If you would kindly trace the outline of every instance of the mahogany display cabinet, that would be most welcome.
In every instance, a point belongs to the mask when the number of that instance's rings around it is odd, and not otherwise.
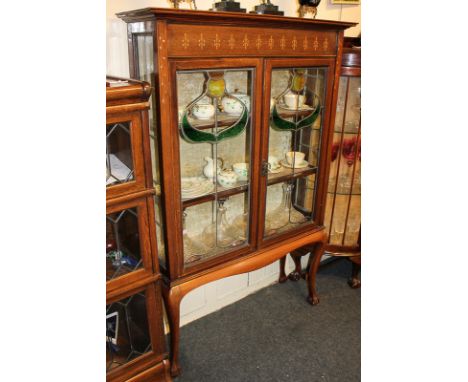
[[[331,145],[334,121],[344,29],[356,24],[351,23],[260,15],[148,8],[116,14],[128,23],[130,71],[132,77],[151,82],[154,88],[150,126],[153,140],[152,157],[154,185],[157,195],[157,235],[160,242],[159,261],[164,278],[163,291],[171,332],[171,373],[176,376],[180,371],[178,362],[180,305],[182,298],[193,289],[218,279],[255,270],[283,258],[288,252],[308,244],[314,244],[316,253],[322,253],[327,237],[324,227],[324,218]],[[317,298],[312,278],[309,284],[310,302]]]
[[[335,257],[347,257],[352,263],[351,279],[347,282],[353,288],[360,288],[360,281],[358,277],[360,271],[361,201],[361,59],[361,47],[350,46],[343,49],[342,61],[333,135],[330,170],[325,212],[324,224],[328,234],[328,240],[325,246],[325,254]],[[300,258],[310,252],[311,248],[306,246],[290,253],[296,266],[294,271],[289,274],[288,278],[294,282],[307,276],[308,270],[302,273]],[[283,270],[282,282],[286,280]]]
[[[153,194],[148,127],[148,113],[151,88],[149,83],[111,77],[107,77],[106,82],[106,374],[108,382],[145,382],[172,381],[163,328],[163,314],[161,280],[157,258]]]

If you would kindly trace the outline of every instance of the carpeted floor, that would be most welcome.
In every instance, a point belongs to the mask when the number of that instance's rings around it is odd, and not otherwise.
[[[306,302],[307,290],[305,281],[276,284],[247,297],[242,300],[183,327],[181,331],[180,357],[182,373],[177,382],[263,382],[286,381],[309,382],[351,382],[360,381],[360,289],[354,290],[349,287],[346,281],[350,274],[351,264],[343,258],[320,267],[318,278],[318,290],[321,300],[320,304],[313,307]]]

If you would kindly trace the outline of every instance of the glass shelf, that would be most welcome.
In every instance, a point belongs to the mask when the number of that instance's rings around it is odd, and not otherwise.
[[[248,182],[238,182],[236,185],[230,188],[219,186],[216,188],[216,192],[211,192],[204,195],[199,196],[191,198],[183,198],[182,203],[183,207],[186,207],[202,203],[209,201],[215,200],[216,198],[221,199],[227,198],[234,195],[245,192],[248,188]]]

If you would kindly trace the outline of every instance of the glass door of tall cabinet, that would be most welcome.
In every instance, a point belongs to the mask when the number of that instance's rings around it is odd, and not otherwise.
[[[252,179],[250,171],[252,164],[252,118],[254,87],[256,72],[252,67],[214,69],[210,65],[210,69],[176,70],[177,112],[177,124],[179,141],[180,184],[181,196],[183,255],[183,268],[187,270],[209,260],[246,249],[250,243],[250,223]]]
[[[320,163],[322,151],[322,134],[326,112],[325,106],[328,89],[329,76],[332,71],[329,66],[310,66],[271,67],[271,71],[266,71],[266,76],[270,76],[265,83],[269,86],[270,106],[268,118],[268,137],[262,171],[266,183],[263,238],[266,240],[294,230],[304,229],[317,223],[317,211],[316,204]]]
[[[342,75],[340,79],[332,148],[330,172],[325,221],[329,236],[329,244],[326,249],[332,253],[340,253],[355,252],[359,250],[360,231],[361,221],[360,215],[361,195],[361,126],[360,113],[361,109],[360,98],[361,83],[359,75]],[[355,72],[361,70],[353,68]]]

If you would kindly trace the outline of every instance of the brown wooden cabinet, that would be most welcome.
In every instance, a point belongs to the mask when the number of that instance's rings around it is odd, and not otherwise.
[[[154,142],[152,153],[154,186],[157,191],[156,204],[159,248],[165,248],[159,254],[164,280],[163,291],[171,328],[171,373],[176,376],[179,372],[178,359],[180,302],[188,292],[199,286],[221,278],[255,270],[284,257],[288,252],[308,244],[314,244],[316,253],[321,254],[327,239],[323,226],[333,124],[344,29],[355,24],[349,23],[260,15],[148,8],[118,14],[128,25],[128,35],[131,77],[151,82],[155,89],[152,99],[150,133]],[[309,285],[310,301],[318,300],[312,277]]]
[[[151,86],[145,82],[107,77],[106,86],[106,250],[106,364],[107,380],[113,382],[136,381],[171,381],[163,328],[161,280],[157,258],[157,249],[154,224],[153,195],[148,128],[148,99],[151,93]]]
[[[324,225],[329,238],[324,248],[326,255],[346,257],[352,262],[352,275],[348,283],[353,288],[361,287],[358,277],[361,262],[360,255],[361,248],[360,241],[361,234],[360,230],[361,216],[360,212],[361,200],[361,85],[360,77],[361,73],[360,47],[345,47],[343,51],[334,128],[329,179],[326,203]],[[309,263],[308,268],[304,273],[301,268],[301,257],[313,250],[312,246],[308,245],[290,253],[296,265],[295,270],[286,277],[284,273],[284,261],[282,265],[282,282],[287,280],[298,281],[301,277],[305,279],[310,270],[310,264],[314,262],[313,257]]]

